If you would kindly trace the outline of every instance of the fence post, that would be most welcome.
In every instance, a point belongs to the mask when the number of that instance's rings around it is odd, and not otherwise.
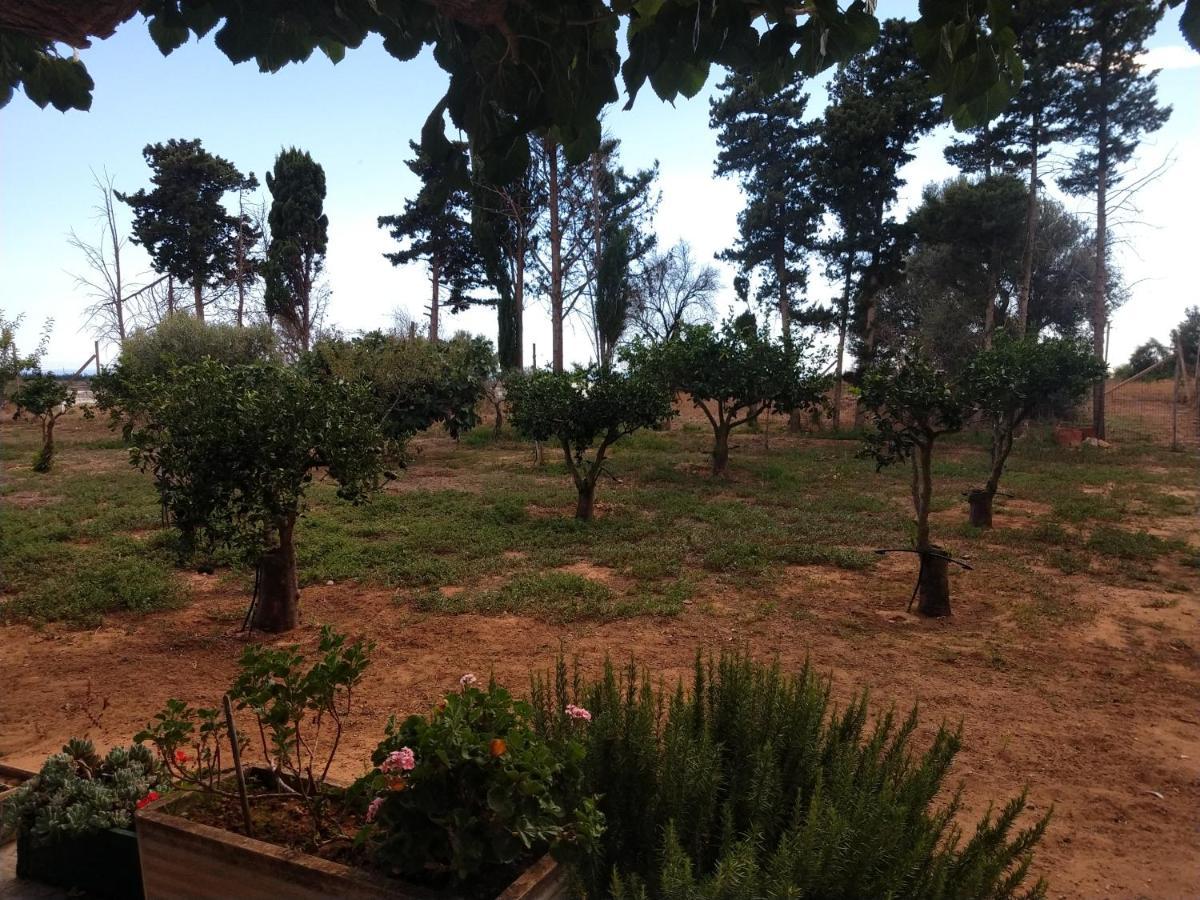
[[[1178,443],[1177,427],[1180,386],[1181,374],[1177,366],[1173,385],[1173,389],[1171,407],[1171,427],[1172,433],[1171,448],[1173,452],[1179,450]]]

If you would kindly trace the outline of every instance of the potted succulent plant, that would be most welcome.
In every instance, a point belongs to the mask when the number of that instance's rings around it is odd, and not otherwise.
[[[15,830],[5,827],[3,823],[3,810],[6,798],[10,797],[20,786],[33,777],[36,773],[20,768],[0,763],[0,845],[6,844],[15,838]]]
[[[482,690],[470,676],[428,716],[390,723],[368,773],[347,787],[328,778],[354,691],[366,667],[371,647],[324,630],[317,662],[309,666],[295,648],[248,648],[228,697],[227,716],[173,701],[139,737],[152,743],[181,790],[138,811],[136,819],[146,897],[151,900],[202,895],[274,898],[463,897],[547,898],[565,895],[566,874],[548,854],[586,847],[601,830],[594,802],[580,794],[582,747],[577,741],[549,742],[531,727],[530,710],[493,684]],[[233,723],[235,707],[253,722],[245,735]],[[269,765],[245,768],[238,760],[259,753]]]
[[[14,832],[17,840],[17,877],[89,893],[93,896],[122,898],[141,897],[142,891],[137,839],[131,828],[134,811],[158,798],[168,788],[169,779],[149,749],[141,745],[114,749],[101,759],[90,740],[73,739],[58,753],[48,758],[38,773],[4,797],[3,814],[4,830]]]

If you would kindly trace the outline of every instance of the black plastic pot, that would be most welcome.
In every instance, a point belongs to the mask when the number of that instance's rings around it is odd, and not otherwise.
[[[36,843],[27,831],[17,836],[17,877],[67,889],[82,890],[90,896],[112,900],[142,900],[143,892],[137,837],[133,830],[109,829],[79,837],[69,838],[46,844]]]

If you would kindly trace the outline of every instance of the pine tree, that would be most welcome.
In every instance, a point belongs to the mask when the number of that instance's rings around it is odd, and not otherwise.
[[[279,152],[272,171],[265,179],[273,198],[269,213],[270,239],[267,255],[267,282],[265,300],[268,316],[282,320],[296,336],[298,345],[305,351],[309,350],[315,316],[313,288],[323,266],[328,240],[328,219],[323,210],[326,186],[324,169],[307,152],[293,148]]]
[[[146,145],[142,153],[152,172],[152,190],[142,189],[133,194],[117,194],[134,212],[133,241],[146,248],[155,271],[192,285],[196,318],[204,320],[203,289],[222,280],[233,267],[235,255],[235,236],[239,227],[238,218],[230,215],[221,201],[227,192],[258,187],[253,174],[245,176],[229,161],[206,151],[199,140],[172,139],[164,143]]]
[[[1071,139],[1065,100],[1069,66],[1076,57],[1074,40],[1070,28],[1071,3],[1066,0],[1019,0],[1014,5],[1013,27],[1018,35],[1017,51],[1025,64],[1025,79],[1001,116],[970,131],[970,139],[954,141],[945,151],[946,159],[967,174],[979,174],[987,178],[1000,173],[1025,173],[1028,182],[1025,212],[1025,232],[1016,317],[1012,320],[1013,330],[1023,336],[1028,324],[1030,295],[1039,223],[1039,163],[1053,143]]]
[[[831,102],[819,126],[820,141],[814,154],[814,195],[834,222],[833,234],[821,245],[831,275],[842,284],[836,319],[839,333],[834,390],[834,426],[839,428],[844,360],[854,300],[859,308],[855,317],[860,322],[859,362],[868,365],[874,353],[876,309],[880,293],[901,275],[907,231],[888,214],[903,183],[897,171],[913,157],[908,147],[937,122],[928,87],[927,75],[914,63],[910,27],[900,20],[885,21],[881,39],[872,51],[839,69],[830,86]]]
[[[420,260],[425,261],[429,270],[431,289],[429,312],[429,339],[435,341],[439,339],[439,323],[443,286],[449,287],[449,295],[445,302],[452,312],[459,312],[472,303],[468,293],[484,284],[482,261],[473,241],[470,228],[470,195],[464,185],[440,185],[446,174],[433,161],[421,154],[419,144],[409,142],[415,156],[405,164],[421,180],[422,190],[415,199],[406,201],[403,214],[378,217],[378,227],[389,229],[390,236],[403,245],[402,249],[383,255],[396,267]]]
[[[757,299],[778,312],[785,343],[791,344],[793,326],[814,323],[812,312],[801,303],[807,281],[807,255],[815,249],[821,210],[812,195],[812,156],[816,131],[815,123],[803,121],[809,97],[800,90],[799,79],[776,87],[742,74],[732,73],[718,87],[723,93],[710,102],[710,126],[718,130],[717,139],[720,148],[715,167],[717,176],[735,176],[739,181],[747,203],[738,216],[739,236],[734,245],[719,254],[719,258],[736,265],[748,289],[751,277],[758,272]]]
[[[1012,175],[997,174],[974,182],[963,177],[938,185],[927,186],[923,194],[923,203],[908,219],[922,248],[939,248],[946,263],[947,281],[969,299],[972,309],[983,315],[982,347],[991,348],[999,304],[1002,313],[1007,312],[1007,297],[1021,265],[1021,243],[1024,235],[1026,190],[1019,179]]]
[[[1168,119],[1171,109],[1157,104],[1154,71],[1145,71],[1137,59],[1164,13],[1164,6],[1136,0],[1092,0],[1076,5],[1070,23],[1079,49],[1077,59],[1069,69],[1065,103],[1071,129],[1081,143],[1068,174],[1058,181],[1065,192],[1096,197],[1095,260],[1092,276],[1091,307],[1094,352],[1099,360],[1104,361],[1107,323],[1109,229],[1108,225],[1109,193],[1123,181],[1121,167],[1132,158],[1143,135],[1158,130]],[[1093,390],[1093,424],[1098,438],[1105,435],[1105,386],[1101,380]]]

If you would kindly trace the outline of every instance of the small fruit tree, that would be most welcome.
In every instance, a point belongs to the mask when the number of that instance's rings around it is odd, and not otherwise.
[[[948,556],[931,542],[928,522],[932,492],[932,455],[935,441],[943,435],[961,430],[970,408],[961,386],[935,365],[917,348],[893,358],[883,358],[864,373],[861,386],[861,399],[876,427],[866,435],[864,453],[876,459],[877,470],[894,463],[910,461],[912,468],[912,497],[916,518],[916,551],[921,557],[918,612],[928,616],[947,616],[951,613],[947,569]]]
[[[694,405],[704,412],[713,429],[712,472],[717,476],[727,471],[730,432],[768,411],[791,412],[822,407],[830,379],[820,376],[805,355],[809,346],[793,341],[790,347],[772,340],[767,332],[730,320],[715,329],[712,325],[684,325],[675,339],[653,345],[637,342],[624,351],[630,363],[659,368],[672,390],[686,392]]]
[[[36,371],[23,377],[21,384],[12,394],[11,398],[17,408],[14,418],[19,417],[24,411],[40,419],[42,434],[42,448],[33,464],[34,471],[42,473],[51,471],[54,452],[54,428],[58,419],[74,405],[76,393],[66,382],[51,375]]]
[[[576,518],[585,521],[592,520],[596,485],[602,471],[608,450],[617,440],[640,429],[658,425],[673,415],[670,390],[657,372],[638,366],[630,366],[626,371],[604,370],[595,365],[561,373],[542,371],[512,375],[506,382],[513,426],[527,438],[540,441],[554,440],[561,445],[566,465],[571,474],[578,493]]]
[[[241,551],[258,564],[258,594],[252,626],[271,632],[285,632],[298,624],[298,589],[294,533],[307,488],[319,468],[337,482],[339,498],[360,503],[380,483],[383,438],[376,419],[373,399],[365,386],[334,380],[316,380],[296,370],[271,363],[232,365],[205,359],[147,383],[148,415],[131,433],[133,464],[152,472],[164,505],[190,545],[199,540]]]
[[[329,340],[319,343],[303,365],[322,378],[337,378],[367,383],[375,398],[384,433],[394,448],[400,449],[414,435],[440,422],[453,437],[476,426],[479,421],[478,407],[485,394],[486,383],[496,374],[496,358],[491,343],[485,338],[460,334],[447,341],[431,341],[421,337],[401,337],[376,331],[350,340]]]
[[[969,364],[965,376],[966,391],[991,428],[990,472],[984,487],[968,491],[971,525],[991,528],[993,503],[1018,427],[1040,408],[1069,406],[1078,403],[1093,384],[1105,375],[1105,368],[1085,343],[1066,339],[1037,340],[1036,336],[1017,340],[1001,333],[992,347],[977,354]]]

